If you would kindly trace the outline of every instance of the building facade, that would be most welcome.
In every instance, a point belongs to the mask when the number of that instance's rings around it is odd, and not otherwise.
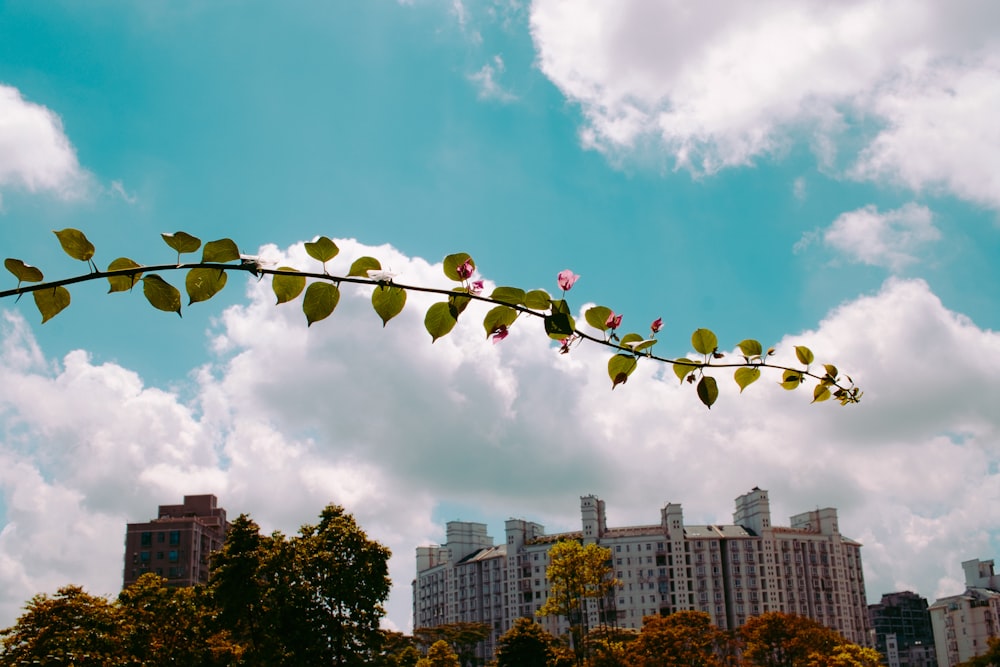
[[[875,638],[875,647],[884,658],[884,663],[890,667],[936,667],[937,663],[931,619],[926,598],[909,591],[884,594],[880,602],[869,606],[869,613]]]
[[[938,665],[942,667],[952,667],[988,651],[990,639],[1000,636],[998,621],[1000,617],[1000,578],[995,574],[993,560],[982,561],[974,559],[962,563],[966,582],[966,589],[964,593],[939,599],[929,609],[934,636]]]
[[[215,495],[190,495],[184,497],[182,505],[159,505],[157,517],[148,522],[127,524],[124,559],[123,586],[128,587],[146,572],[153,572],[167,579],[169,585],[188,586],[208,583],[211,554],[221,548],[228,528],[225,509],[218,507]]]
[[[681,505],[669,503],[662,507],[658,524],[616,528],[607,526],[604,502],[594,496],[581,497],[581,531],[548,535],[541,525],[516,518],[505,522],[505,544],[495,545],[482,523],[448,522],[446,544],[417,548],[417,573],[413,585],[414,628],[461,621],[487,623],[493,632],[483,648],[484,657],[491,657],[498,638],[520,617],[532,618],[548,597],[549,585],[545,574],[551,545],[569,539],[598,544],[611,550],[613,574],[621,584],[607,600],[590,600],[584,624],[591,629],[605,624],[640,629],[644,617],[684,610],[704,611],[720,629],[736,629],[751,617],[773,610],[807,616],[841,633],[849,641],[867,646],[870,629],[859,543],[840,534],[835,508],[820,509],[793,516],[787,528],[771,525],[768,492],[757,488],[737,498],[732,524],[685,525]],[[566,619],[549,617],[537,619],[548,631],[558,635],[566,632]]]

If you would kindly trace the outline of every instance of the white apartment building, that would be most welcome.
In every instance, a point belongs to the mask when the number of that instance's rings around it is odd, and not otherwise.
[[[483,523],[448,522],[445,545],[417,547],[417,573],[413,585],[413,627],[424,627],[463,621],[491,624],[492,635],[482,648],[482,657],[492,657],[496,641],[520,616],[533,618],[548,596],[548,549],[558,541],[570,539],[601,545],[611,550],[611,567],[620,585],[608,599],[590,601],[585,625],[593,629],[603,624],[639,629],[645,616],[688,610],[707,612],[717,627],[734,630],[751,617],[771,610],[805,615],[841,633],[847,640],[866,646],[869,640],[869,624],[859,543],[840,534],[835,508],[820,509],[792,516],[789,527],[771,526],[768,492],[757,488],[737,498],[732,524],[684,525],[681,504],[667,503],[661,510],[658,524],[616,528],[607,526],[604,502],[592,495],[581,497],[581,531],[548,535],[539,524],[515,518],[505,522],[505,544],[495,545]],[[537,618],[548,631],[559,636],[567,630],[565,618]]]
[[[981,561],[974,559],[962,563],[967,587],[964,593],[939,599],[929,607],[939,667],[951,667],[986,652],[990,638],[1000,636],[1000,578],[994,572],[994,560]]]

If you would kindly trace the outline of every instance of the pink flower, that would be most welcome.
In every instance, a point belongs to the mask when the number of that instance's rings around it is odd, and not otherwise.
[[[466,280],[472,276],[474,272],[474,267],[471,258],[469,258],[462,264],[456,267],[456,270],[459,276],[462,280]]]
[[[658,318],[652,322],[651,326],[651,330],[654,335],[660,331],[663,327],[663,323],[662,318]]]
[[[559,287],[564,291],[570,290],[575,283],[581,276],[574,274],[571,270],[567,269],[560,272],[557,277]]]
[[[605,323],[606,328],[612,329],[612,330],[616,329],[620,326],[622,319],[622,315],[617,315],[612,311],[608,317]]]
[[[492,335],[492,341],[494,345],[507,337],[509,332],[507,326],[501,323],[494,331]]]
[[[571,335],[567,337],[560,340],[560,353],[565,354],[569,352],[571,344],[576,340],[576,335]]]
[[[469,287],[469,293],[473,295],[477,295],[481,294],[484,288],[484,280],[476,280],[471,283]]]

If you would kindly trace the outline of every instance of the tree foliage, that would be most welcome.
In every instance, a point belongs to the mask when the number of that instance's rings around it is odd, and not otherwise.
[[[1000,667],[1000,637],[993,637],[989,639],[987,651],[983,654],[970,659],[962,663],[959,667]]]
[[[294,665],[309,664],[364,665],[373,647],[382,641],[378,625],[385,611],[382,606],[391,585],[387,574],[388,548],[368,539],[349,513],[332,504],[323,510],[317,525],[304,525],[296,536],[287,538],[279,532],[263,537],[251,519],[243,515],[234,521],[225,545],[216,557],[210,587],[220,607],[220,623],[248,647],[244,662],[253,665]]]
[[[447,642],[443,640],[439,640],[432,644],[428,651],[427,656],[417,662],[417,667],[461,667],[458,656]]]
[[[643,627],[637,639],[628,646],[628,664],[638,667],[721,667],[722,662],[717,652],[726,635],[713,625],[708,614],[694,611],[680,611],[667,616],[651,616],[644,619]]]
[[[567,270],[559,272],[556,281],[561,293],[554,296],[546,290],[499,286],[486,296],[483,281],[476,278],[477,265],[468,253],[448,254],[442,263],[445,276],[456,283],[449,290],[400,283],[376,258],[366,256],[354,259],[346,276],[330,275],[325,265],[340,253],[332,239],[322,235],[305,244],[306,253],[320,264],[321,272],[309,272],[290,267],[267,268],[257,258],[241,255],[237,243],[227,238],[207,242],[182,231],[160,235],[168,247],[176,253],[176,264],[142,265],[127,257],[114,258],[103,272],[95,264],[96,249],[81,231],[70,228],[54,232],[65,254],[87,265],[88,273],[45,283],[42,270],[19,259],[6,258],[3,265],[18,280],[15,288],[0,292],[0,298],[31,293],[44,324],[72,303],[67,285],[94,280],[108,280],[110,293],[131,292],[140,282],[145,299],[157,310],[182,314],[182,293],[160,275],[177,271],[185,271],[184,286],[189,305],[209,300],[225,288],[229,272],[245,271],[259,278],[269,274],[277,305],[302,299],[302,308],[308,327],[331,316],[339,303],[341,286],[346,283],[372,287],[371,304],[384,326],[405,308],[408,292],[434,293],[445,298],[429,307],[423,323],[433,342],[450,333],[469,304],[475,300],[492,306],[482,321],[486,337],[496,343],[505,338],[520,317],[540,318],[548,338],[558,341],[563,354],[584,341],[601,345],[612,351],[606,368],[613,388],[625,384],[642,360],[668,363],[679,380],[694,385],[699,400],[710,409],[720,395],[716,377],[708,371],[733,368],[733,379],[741,392],[760,378],[762,368],[781,372],[780,386],[792,391],[809,379],[814,380],[813,403],[835,399],[843,405],[859,402],[862,394],[849,375],[841,375],[834,364],[815,365],[813,352],[805,346],[794,347],[799,366],[784,366],[770,361],[775,348],[765,348],[758,340],[747,338],[736,344],[741,360],[726,362],[715,333],[706,328],[697,328],[690,338],[695,358],[674,358],[652,354],[664,321],[658,316],[643,333],[620,331],[624,316],[601,304],[588,308],[583,317],[590,330],[578,327],[566,296],[580,277]],[[203,251],[200,262],[181,263],[181,255]]]
[[[423,645],[428,647],[441,640],[449,644],[456,653],[463,667],[475,663],[476,648],[491,635],[491,628],[489,624],[477,622],[453,622],[431,627],[414,628],[413,637]]]
[[[777,612],[770,612],[750,618],[738,631],[743,647],[743,662],[750,667],[797,667],[807,664],[811,658],[830,656],[836,647],[847,642],[837,633],[807,617]]]
[[[555,656],[555,647],[557,640],[536,622],[529,618],[518,618],[507,632],[499,638],[497,646],[496,657],[497,667],[547,667]]]

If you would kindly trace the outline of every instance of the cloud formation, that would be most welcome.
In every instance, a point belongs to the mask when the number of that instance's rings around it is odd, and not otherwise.
[[[818,505],[838,507],[844,533],[861,540],[870,595],[908,587],[930,596],[953,592],[961,559],[989,556],[1000,520],[998,464],[1000,337],[947,310],[922,281],[889,280],[878,292],[841,305],[813,330],[788,337],[778,345],[786,356],[794,344],[811,345],[820,361],[833,361],[855,376],[867,393],[860,407],[809,406],[809,389],[786,393],[769,377],[740,395],[728,374],[718,374],[722,395],[711,412],[669,370],[644,362],[625,386],[610,391],[605,352],[587,344],[560,356],[533,323],[520,321],[498,346],[488,343],[474,304],[452,334],[431,345],[422,317],[435,296],[411,293],[404,312],[384,328],[371,309],[369,290],[347,286],[333,316],[308,328],[296,303],[276,307],[267,281],[247,283],[247,301],[222,313],[210,344],[216,355],[209,365],[191,370],[189,393],[147,387],[135,373],[77,350],[59,361],[46,358],[20,314],[4,314],[2,337],[0,484],[7,516],[0,534],[0,625],[8,625],[29,595],[71,582],[113,595],[121,582],[123,524],[151,517],[157,504],[177,502],[184,493],[215,493],[230,513],[249,512],[266,529],[293,531],[331,501],[345,504],[369,534],[392,548],[390,622],[408,628],[415,546],[443,540],[445,530],[431,518],[442,503],[500,518],[519,515],[558,530],[578,527],[578,496],[594,492],[606,500],[611,525],[655,522],[663,502],[682,502],[688,521],[730,522],[733,498],[755,486],[770,489],[775,523]],[[338,239],[342,254],[329,265],[332,274],[346,269],[349,259],[369,254],[392,266],[401,283],[448,285],[439,266],[404,256],[388,246],[373,248]],[[310,265],[302,244],[260,251],[294,267]]]
[[[915,189],[940,188],[970,200],[1000,208],[995,174],[1000,173],[1000,133],[992,119],[1000,90],[1000,8],[986,0],[966,0],[945,5],[930,0],[881,2],[863,0],[825,5],[776,0],[751,4],[725,0],[690,5],[669,0],[627,0],[612,4],[597,1],[535,0],[531,8],[531,30],[542,72],[583,111],[582,143],[615,156],[651,144],[665,151],[677,167],[701,173],[752,163],[755,159],[784,150],[791,142],[806,138],[824,163],[836,158],[832,137],[848,132],[862,137],[862,151],[846,157],[856,178],[891,180]]]
[[[823,243],[842,252],[852,261],[875,266],[883,266],[897,272],[917,260],[916,254],[924,245],[941,239],[941,234],[933,223],[933,213],[926,207],[910,203],[900,208],[882,213],[873,204],[839,216],[823,234]]]
[[[84,193],[90,177],[79,165],[75,150],[64,132],[60,118],[48,108],[25,100],[18,89],[0,83],[0,191],[7,188],[22,188],[32,193],[47,192],[62,198],[76,198]]]

